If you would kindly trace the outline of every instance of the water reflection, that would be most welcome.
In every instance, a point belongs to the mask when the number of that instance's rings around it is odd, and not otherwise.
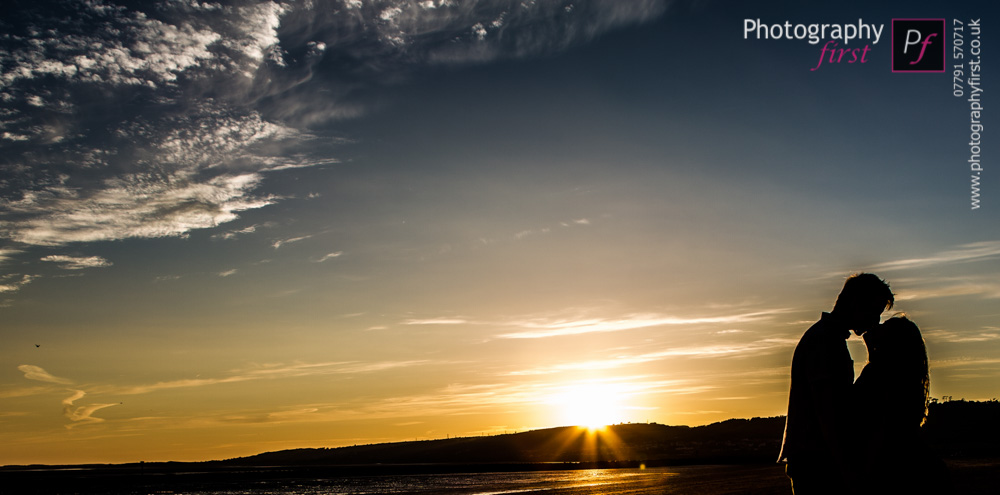
[[[582,495],[768,495],[776,493],[788,493],[788,481],[781,466],[769,463],[765,465],[710,465],[663,467],[644,469],[606,469],[458,474],[402,474],[398,475],[342,476],[326,478],[299,478],[216,481],[205,478],[187,483],[165,479],[145,487],[144,493],[180,493],[196,495],[419,495],[439,494],[448,495],[503,495],[507,494]]]
[[[225,495],[237,493],[251,495],[359,495],[414,494],[491,495],[543,493],[548,495],[622,493],[632,494],[661,493],[670,478],[678,475],[677,470],[669,468],[649,469],[610,469],[501,473],[445,474],[346,477],[333,479],[291,480],[267,482],[248,487],[195,491],[187,492],[197,495]]]

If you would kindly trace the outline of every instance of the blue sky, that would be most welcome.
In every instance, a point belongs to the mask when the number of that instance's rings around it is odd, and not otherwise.
[[[948,74],[892,74],[888,35],[872,46],[867,64],[816,64],[820,47],[803,40],[743,40],[743,21],[889,24],[893,17],[978,18],[984,3],[800,6],[790,3],[616,1],[328,1],[283,3],[199,2],[18,4],[4,7],[0,123],[0,311],[3,315],[0,385],[2,440],[21,446],[0,463],[212,459],[284,448],[439,437],[576,423],[581,395],[608,405],[607,420],[699,424],[730,418],[784,414],[791,351],[798,337],[834,300],[845,275],[871,269],[891,282],[899,304],[922,328],[932,357],[932,395],[985,399],[996,397],[1000,239],[986,175],[981,209],[969,210],[968,103],[953,96]],[[849,341],[858,369],[865,361],[862,342]]]

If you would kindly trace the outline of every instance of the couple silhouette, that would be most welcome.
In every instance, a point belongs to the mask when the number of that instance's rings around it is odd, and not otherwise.
[[[917,326],[905,316],[897,315],[880,324],[881,313],[893,307],[895,297],[887,283],[873,273],[859,273],[848,278],[832,310],[826,313],[803,334],[793,354],[787,418],[779,461],[785,464],[794,495],[833,494],[947,493],[947,474],[942,461],[934,458],[922,444],[920,429],[926,417],[929,381],[926,347]],[[851,332],[863,337],[868,351],[868,362],[855,382],[853,361],[846,344]]]

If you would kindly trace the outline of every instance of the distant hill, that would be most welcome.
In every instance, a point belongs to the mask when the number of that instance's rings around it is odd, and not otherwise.
[[[671,426],[654,423],[635,423],[613,425],[602,431],[592,432],[580,427],[559,427],[503,435],[389,443],[333,448],[287,450],[213,462],[224,466],[302,466],[420,464],[581,463],[611,463],[663,465],[714,463],[761,463],[774,462],[780,449],[785,419],[780,417],[734,419],[699,427]],[[949,401],[930,404],[928,419],[923,429],[928,445],[943,458],[974,457],[1000,457],[1000,402]]]
[[[652,462],[659,463],[740,462],[769,462],[775,460],[780,445],[784,422],[784,417],[735,419],[700,427],[670,426],[659,424],[618,424],[595,432],[579,427],[563,427],[484,437],[473,437],[365,445],[327,449],[295,449],[221,461],[225,464],[251,466],[377,464],[533,463],[558,462]]]

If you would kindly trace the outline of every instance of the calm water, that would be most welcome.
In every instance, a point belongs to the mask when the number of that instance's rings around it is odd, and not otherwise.
[[[668,483],[670,478],[677,476],[676,470],[661,468],[644,470],[603,469],[598,470],[502,473],[443,474],[353,477],[334,479],[266,481],[254,487],[191,492],[185,492],[200,495],[246,494],[261,495],[269,494],[294,495],[426,494],[485,495],[545,493],[645,493],[650,489],[663,486]]]
[[[402,475],[388,476],[365,476],[328,479],[273,480],[256,483],[252,486],[203,488],[196,491],[162,491],[157,493],[185,493],[199,495],[225,495],[236,494],[259,495],[352,495],[375,494],[452,494],[459,495],[543,494],[550,495],[613,494],[630,495],[657,494],[703,494],[750,493],[757,494],[790,493],[787,480],[780,471],[773,468],[736,468],[716,466],[696,466],[692,467],[640,469],[600,469],[590,470],[501,473]]]

